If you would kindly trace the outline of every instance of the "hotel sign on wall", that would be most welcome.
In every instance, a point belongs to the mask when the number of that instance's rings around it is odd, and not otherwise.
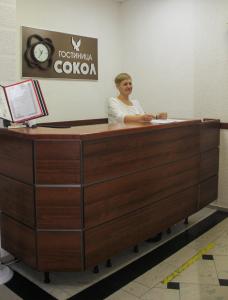
[[[25,77],[63,78],[75,79],[98,80],[98,64],[97,43],[97,39],[76,35],[44,30],[26,27],[22,27],[22,76]]]

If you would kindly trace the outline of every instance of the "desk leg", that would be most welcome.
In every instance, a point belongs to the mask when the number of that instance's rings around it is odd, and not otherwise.
[[[159,233],[153,237],[146,240],[146,242],[150,242],[148,243],[155,242],[159,242],[161,240],[162,236],[162,232]]]
[[[99,269],[98,265],[96,265],[93,270],[93,273],[99,273]]]
[[[188,220],[188,216],[187,218],[185,218],[184,224],[187,224],[185,225],[189,224]]]
[[[137,253],[139,252],[139,249],[138,245],[135,245],[133,249],[134,252]]]
[[[50,283],[50,275],[49,277],[50,273],[48,272],[44,272],[44,283]]]
[[[168,233],[166,234],[170,234],[171,232],[171,227],[169,227],[166,232]]]
[[[106,267],[109,267],[107,268],[112,267],[112,264],[111,259],[108,259],[106,262]]]

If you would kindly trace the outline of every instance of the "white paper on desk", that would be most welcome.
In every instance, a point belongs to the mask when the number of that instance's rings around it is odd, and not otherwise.
[[[170,124],[168,123],[182,122],[186,120],[174,119],[154,119],[150,122],[153,124]]]
[[[37,104],[36,98],[33,91],[32,84],[31,82],[26,82],[25,84],[17,85],[10,87],[7,91],[9,101],[11,105],[12,114],[13,114],[16,119],[22,118],[26,116],[27,117],[35,115],[39,112],[39,108]]]
[[[5,119],[11,121],[12,121],[12,120],[9,109],[6,98],[4,92],[4,90],[2,89],[0,89],[0,118]]]

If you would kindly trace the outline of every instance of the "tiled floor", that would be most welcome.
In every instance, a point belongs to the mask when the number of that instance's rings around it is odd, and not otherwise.
[[[118,291],[107,298],[109,300],[132,300],[136,299],[147,300],[159,299],[166,300],[217,300],[228,299],[228,217],[226,219],[186,246],[165,260]],[[164,285],[160,282],[171,274],[183,264],[191,259],[198,251],[207,246],[211,241],[215,246],[200,259],[194,262],[176,277],[171,281],[177,284]]]
[[[21,300],[21,298],[19,297],[4,285],[0,285],[0,299],[5,300]]]
[[[112,259],[113,267],[108,269],[100,265],[100,274],[94,274],[90,271],[79,273],[51,273],[51,284],[44,284],[42,274],[31,269],[21,263],[13,264],[12,268],[16,271],[13,279],[4,286],[0,286],[0,299],[9,300],[26,299],[30,300],[41,299],[57,299],[61,300],[70,299],[80,299],[93,300],[97,299],[120,300],[132,300],[136,299],[147,300],[167,299],[190,300],[204,299],[209,300],[217,300],[228,299],[228,215],[217,213],[207,208],[189,218],[189,225],[185,225],[181,222],[173,227],[171,235],[165,234],[161,242],[152,244],[144,243],[140,245],[140,252],[136,254],[129,250]],[[161,282],[188,261],[193,262],[167,284]],[[213,243],[212,248],[194,262],[190,260],[201,250],[206,248],[209,243]],[[200,219],[210,216],[199,224]],[[23,290],[27,286],[27,291]]]

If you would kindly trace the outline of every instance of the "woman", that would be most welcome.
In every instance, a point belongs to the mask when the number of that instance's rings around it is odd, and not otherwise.
[[[130,75],[126,73],[121,73],[116,76],[115,81],[116,87],[119,91],[119,95],[115,98],[116,97],[109,98],[108,109],[108,115],[109,123],[118,123],[141,122],[148,122],[155,118],[160,118],[164,119],[168,117],[166,113],[160,113],[157,117],[151,114],[145,114],[140,104],[137,100],[130,100],[129,96],[132,92],[132,80]]]

